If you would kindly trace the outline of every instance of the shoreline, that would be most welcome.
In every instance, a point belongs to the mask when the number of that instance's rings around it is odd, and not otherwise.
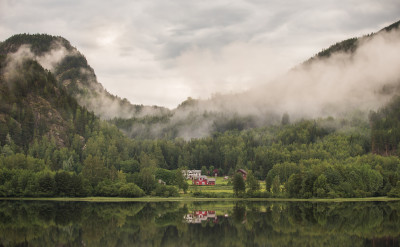
[[[400,198],[378,197],[356,198],[335,198],[331,199],[325,198],[312,198],[308,199],[298,198],[206,198],[184,197],[171,197],[167,198],[157,197],[124,198],[118,197],[81,197],[83,198],[75,197],[59,197],[49,198],[41,197],[35,198],[23,197],[19,198],[13,197],[2,197],[0,201],[48,201],[71,202],[188,202],[195,201],[193,202],[202,201],[235,201],[274,202],[379,202],[400,201]]]

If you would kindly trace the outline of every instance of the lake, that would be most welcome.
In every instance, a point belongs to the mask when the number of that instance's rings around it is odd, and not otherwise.
[[[121,202],[115,203],[32,201],[0,201],[0,246],[228,246],[386,246],[400,246],[400,202],[342,202],[338,203],[312,202],[169,202]]]

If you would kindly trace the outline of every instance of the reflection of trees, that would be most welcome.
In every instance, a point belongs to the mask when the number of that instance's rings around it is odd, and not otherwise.
[[[229,212],[230,218],[218,217],[217,223],[211,221],[200,224],[186,224],[182,217],[195,207],[211,210],[215,207],[224,207],[217,203],[192,203],[183,205],[177,202],[157,203],[89,203],[67,202],[44,202],[0,201],[0,246],[28,245],[33,246],[81,246],[83,242],[87,246],[204,246],[309,246],[361,246],[384,242],[397,243],[400,235],[400,202],[379,203],[375,202],[321,203],[304,202],[300,203],[268,202],[242,202],[229,205],[224,212]]]
[[[243,202],[237,202],[234,207],[233,209],[232,218],[235,223],[236,224],[240,224],[245,222],[246,220],[246,208]]]

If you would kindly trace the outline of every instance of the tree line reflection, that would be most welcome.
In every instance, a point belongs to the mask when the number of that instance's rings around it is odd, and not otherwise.
[[[0,246],[172,246],[398,246],[400,233],[400,202],[357,202],[335,203],[286,202],[195,202],[187,203],[173,202],[151,203],[134,202],[124,203],[57,202],[34,201],[0,201]]]

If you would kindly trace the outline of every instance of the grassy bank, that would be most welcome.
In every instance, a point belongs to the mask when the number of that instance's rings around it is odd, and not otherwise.
[[[165,202],[186,202],[207,201],[211,202],[216,201],[224,202],[247,201],[283,202],[358,202],[381,201],[400,201],[400,198],[380,197],[354,198],[311,198],[307,199],[299,198],[235,198],[233,191],[233,186],[228,181],[220,177],[217,177],[215,186],[200,186],[192,185],[191,179],[187,181],[189,185],[188,193],[184,194],[182,190],[180,193],[180,197],[169,197],[167,198],[150,196],[135,198],[107,197],[53,197],[31,198],[27,197],[15,198],[0,198],[0,200],[20,200],[43,201],[65,201],[88,202]],[[200,192],[204,195],[210,194],[219,195],[212,198],[204,197],[196,197],[193,195]],[[261,191],[265,191],[265,181],[260,181]]]

